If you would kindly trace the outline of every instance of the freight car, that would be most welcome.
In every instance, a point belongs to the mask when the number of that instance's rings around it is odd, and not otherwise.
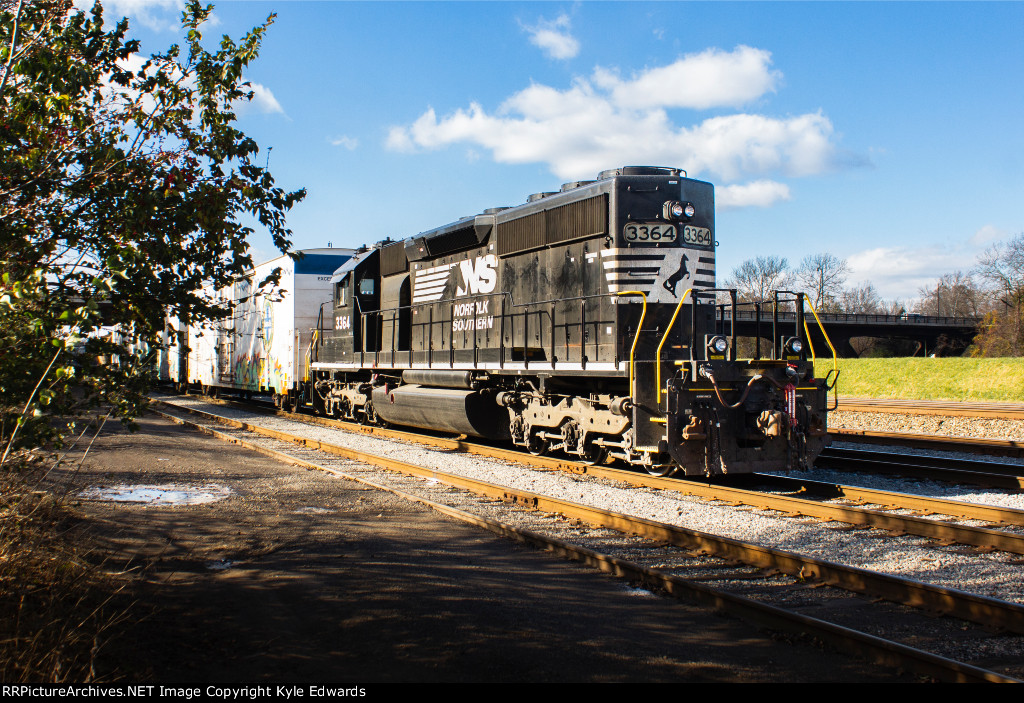
[[[691,476],[809,466],[826,443],[826,380],[817,378],[805,349],[804,298],[799,293],[776,292],[765,310],[764,331],[771,338],[752,359],[738,359],[735,329],[736,292],[716,288],[714,187],[669,167],[627,167],[601,172],[596,180],[566,183],[559,192],[537,193],[517,207],[491,209],[400,241],[385,241],[359,251],[333,274],[333,321],[322,315],[311,351],[311,382],[305,387],[307,403],[320,413],[372,423],[389,423],[508,440],[537,454],[558,450],[593,463],[616,458],[661,475],[679,471]],[[769,312],[786,307],[799,311],[797,326],[783,329]]]
[[[224,391],[271,394],[279,406],[291,408],[296,401],[308,360],[305,355],[309,349],[320,306],[330,304],[332,293],[331,277],[334,271],[352,256],[352,249],[319,248],[302,250],[298,261],[284,255],[260,264],[225,288],[204,290],[206,297],[231,305],[232,315],[203,326],[184,325],[172,317],[168,322],[159,362],[160,379],[183,388],[198,388],[212,396]],[[281,268],[279,285],[275,288],[260,288],[260,283],[277,268]]]

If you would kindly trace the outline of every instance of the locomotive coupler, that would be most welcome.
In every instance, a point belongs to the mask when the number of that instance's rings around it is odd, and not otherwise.
[[[694,415],[690,417],[690,422],[682,431],[682,438],[684,441],[705,440],[707,436],[705,424],[698,416]]]

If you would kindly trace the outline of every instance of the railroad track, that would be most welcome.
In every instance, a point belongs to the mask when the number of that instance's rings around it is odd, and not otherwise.
[[[921,449],[955,451],[1024,458],[1024,436],[1018,439],[984,438],[938,434],[892,432],[885,429],[886,422],[875,423],[868,420],[867,425],[884,425],[873,429],[859,429],[830,427],[829,432],[836,438],[848,442],[892,445]],[[993,403],[847,398],[840,397],[838,408],[839,412],[852,412],[872,414],[891,414],[956,418],[968,418],[980,420],[1000,420],[1015,421],[1024,419],[1024,404],[1014,403]],[[943,423],[926,422],[926,426],[936,428]]]
[[[356,454],[349,450],[236,421],[236,434],[246,430],[273,437],[279,444],[300,443],[303,448],[288,453],[318,451],[356,461],[388,465],[391,469],[426,478],[533,509],[657,540],[662,545],[643,558],[657,566],[629,563],[617,557],[603,557],[586,548],[574,556],[638,578],[670,592],[682,593],[762,622],[782,618],[788,624],[771,626],[784,629],[809,630],[828,642],[840,637],[849,648],[849,637],[857,641],[856,648],[891,664],[894,658],[911,657],[915,670],[946,680],[993,679],[991,675],[945,663],[929,654],[915,655],[902,649],[903,645],[883,644],[875,637],[850,631],[834,623],[811,624],[806,615],[777,613],[778,608],[758,602],[764,595],[742,598],[735,593],[762,590],[773,592],[772,600],[779,600],[779,588],[788,587],[791,599],[802,600],[807,583],[829,583],[848,590],[896,600],[992,626],[996,623],[1015,632],[1024,632],[1024,607],[1009,603],[833,563],[629,515],[608,511],[553,497],[472,480],[433,468],[417,467],[385,458]],[[547,459],[557,467],[596,475],[606,470]],[[440,438],[432,441],[460,451],[470,449],[464,441]],[[563,538],[547,546],[561,552],[572,551]],[[733,587],[726,591],[707,588],[707,582],[728,582]],[[489,529],[507,533],[512,527],[491,525]],[[667,481],[633,474],[646,481]],[[667,555],[656,550],[674,549]],[[689,576],[682,580],[677,575],[682,572]],[[524,457],[517,454],[514,460],[523,461]],[[375,428],[370,434],[384,434]]]
[[[1020,458],[1024,456],[1024,442],[1016,440],[964,437],[928,434],[886,432],[856,429],[836,428],[829,428],[829,434],[838,440],[855,443],[880,444],[919,449],[946,451],[959,451],[977,454]]]
[[[858,398],[840,396],[838,410],[849,412],[877,412],[906,414],[1007,419],[1024,419],[1024,404],[1020,403],[938,401]]]
[[[537,468],[567,471],[659,490],[672,490],[704,499],[890,531],[894,533],[916,535],[946,543],[1024,554],[1024,535],[1005,531],[1003,527],[1024,527],[1024,510],[980,504],[777,476],[757,475],[736,477],[740,485],[699,480],[655,477],[632,470],[589,465],[566,458],[536,456],[517,450],[459,438],[372,427],[314,416],[283,413],[263,407],[273,413],[328,427],[432,445],[477,455],[525,464]],[[1021,479],[1015,474],[1021,467],[968,460],[913,456],[856,450],[830,449],[825,455],[829,469],[841,466],[854,471],[871,471],[882,466],[890,473],[975,483],[1017,489]],[[985,522],[988,526],[964,525],[935,517],[942,516]],[[751,483],[762,483],[768,490],[749,490],[742,487]],[[847,505],[826,501],[844,500]],[[893,511],[911,511],[910,515]]]
[[[1024,488],[1024,466],[958,458],[912,455],[881,451],[832,447],[823,452],[815,463],[816,467],[847,471],[892,474],[1013,490]]]

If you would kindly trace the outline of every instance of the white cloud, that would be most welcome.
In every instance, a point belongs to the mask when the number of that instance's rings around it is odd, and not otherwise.
[[[530,34],[530,42],[541,49],[550,58],[565,60],[572,58],[579,54],[580,46],[579,41],[569,33],[571,21],[568,15],[563,14],[551,22],[540,18],[537,24],[532,26],[521,25],[523,29]]]
[[[986,245],[999,240],[1009,238],[1009,232],[1001,229],[993,225],[985,225],[978,230],[969,240],[971,244],[977,246]]]
[[[386,148],[393,151],[408,153],[416,152],[416,145],[413,141],[411,135],[411,131],[407,128],[395,126],[390,128],[385,143]],[[433,109],[429,107],[428,112],[433,115]]]
[[[355,150],[358,146],[358,139],[344,135],[330,140],[330,143],[335,146],[339,146],[350,151]]]
[[[258,83],[253,82],[249,82],[249,89],[254,95],[250,101],[241,101],[236,106],[236,110],[239,115],[253,111],[265,114],[284,114],[284,110],[273,94],[270,89]]]
[[[860,252],[847,257],[852,279],[870,280],[883,298],[913,299],[917,297],[920,288],[933,285],[939,277],[952,271],[970,269],[975,260],[976,252],[963,247],[935,246],[912,248],[904,247],[880,247]]]
[[[136,21],[147,28],[157,31],[173,31],[180,28],[181,14],[185,6],[184,0],[103,0],[104,24],[115,24],[123,17],[129,17],[133,26]],[[73,0],[75,8],[88,11],[94,6],[96,0]],[[220,19],[215,13],[211,13],[206,22],[201,25],[201,29],[213,28],[220,24]]]
[[[252,100],[239,100],[232,105],[239,116],[255,113],[268,114],[284,114],[284,110],[270,89],[261,84],[250,81],[247,89],[252,92]],[[140,99],[143,110],[150,111],[156,106],[151,95],[145,94],[140,96],[136,91],[108,85],[108,91],[121,95],[123,100],[132,101]],[[195,74],[190,75],[181,80],[182,75],[180,67],[176,64],[169,66],[165,64],[157,68],[171,71],[171,76],[187,89],[197,89]],[[137,74],[143,67],[148,59],[139,54],[133,54],[119,62],[119,66]],[[149,71],[151,75],[156,69],[152,66]]]
[[[104,23],[115,23],[122,17],[132,18],[148,28],[158,31],[176,30],[180,25],[180,16],[184,6],[184,0],[104,0],[103,4],[104,12]],[[74,4],[76,8],[90,11],[96,0],[75,0]]]
[[[744,103],[775,90],[782,76],[771,69],[769,53],[741,46],[729,53],[714,49],[681,58],[667,66],[646,69],[626,80],[610,69],[597,67],[590,78],[578,77],[565,89],[535,83],[509,97],[493,112],[474,102],[441,118],[431,107],[410,125],[391,127],[386,143],[389,149],[406,152],[463,144],[488,150],[497,163],[544,163],[557,175],[568,180],[591,178],[602,169],[628,164],[647,163],[683,167],[692,175],[711,178],[724,187],[724,202],[728,207],[765,206],[790,197],[789,189],[777,178],[814,175],[840,166],[846,158],[833,144],[833,123],[820,112],[779,118],[747,113],[719,115],[690,125],[676,123],[669,109],[723,107]]]
[[[743,184],[720,186],[716,188],[715,193],[716,209],[720,211],[748,207],[769,207],[777,202],[792,199],[789,187],[785,184],[769,180],[759,180]]]
[[[599,68],[595,71],[594,80],[596,84],[610,92],[615,102],[621,106],[636,109],[659,107],[674,107],[704,109],[721,106],[738,107],[775,90],[782,77],[781,72],[771,69],[771,52],[740,45],[730,53],[713,47],[697,54],[689,54],[666,66],[646,69],[629,80],[621,80],[615,73]]]

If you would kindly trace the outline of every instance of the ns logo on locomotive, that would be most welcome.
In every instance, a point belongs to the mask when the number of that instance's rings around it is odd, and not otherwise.
[[[763,336],[775,337],[750,359],[737,359],[735,320],[744,308],[734,292],[715,288],[714,187],[671,168],[628,167],[601,172],[596,180],[566,183],[559,192],[537,193],[521,206],[493,209],[397,242],[386,241],[356,253],[333,274],[333,317],[322,316],[303,393],[317,412],[372,423],[390,423],[511,441],[536,453],[558,450],[594,463],[614,457],[657,474],[705,475],[809,466],[826,443],[827,379],[817,379],[805,349],[804,298],[799,293],[776,292],[769,303],[753,306]],[[795,311],[796,324],[780,325],[772,310]],[[333,329],[324,329],[323,318],[334,321]]]

